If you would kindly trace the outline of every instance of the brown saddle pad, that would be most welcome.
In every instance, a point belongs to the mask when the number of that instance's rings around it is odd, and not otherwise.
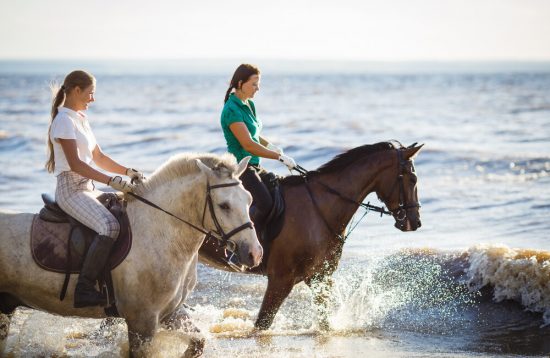
[[[67,223],[58,223],[41,220],[39,215],[35,215],[33,219],[31,233],[31,250],[34,261],[41,267],[46,270],[61,273],[67,273],[69,247],[71,249],[70,256],[70,273],[79,273],[82,266],[83,259],[86,255],[79,254],[69,243],[69,236],[71,233],[71,224]],[[131,248],[132,241],[131,232],[128,219],[125,213],[121,220],[121,229],[120,234],[111,251],[108,263],[111,270],[118,266],[127,256]],[[84,254],[86,252],[95,234],[91,229],[81,225],[72,229],[81,231],[80,235],[84,237],[86,242]]]

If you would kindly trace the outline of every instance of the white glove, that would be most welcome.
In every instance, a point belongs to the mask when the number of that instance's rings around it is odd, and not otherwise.
[[[277,146],[269,142],[266,148],[270,150],[274,151],[280,155],[284,154],[283,153],[283,150]]]
[[[116,177],[111,177],[108,183],[109,186],[118,191],[120,191],[124,193],[133,192],[134,186],[130,183],[124,180],[119,176],[114,176]]]
[[[289,169],[296,167],[296,163],[293,158],[283,154],[282,153],[279,157],[279,161],[286,165]]]
[[[137,170],[132,168],[128,168],[126,171],[126,176],[127,176],[131,179],[131,183],[140,183],[144,180],[144,176],[143,173],[142,173]]]

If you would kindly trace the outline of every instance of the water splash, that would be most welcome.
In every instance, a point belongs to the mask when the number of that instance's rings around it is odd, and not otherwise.
[[[447,332],[452,326],[461,326],[462,320],[459,313],[461,308],[473,304],[475,300],[475,294],[470,293],[464,286],[455,281],[442,265],[444,257],[409,251],[374,259],[367,265],[360,263],[349,265],[347,269],[336,274],[336,294],[337,300],[335,313],[331,318],[331,323],[336,329],[350,331],[383,329],[402,329],[435,333]],[[434,326],[434,321],[439,323]]]

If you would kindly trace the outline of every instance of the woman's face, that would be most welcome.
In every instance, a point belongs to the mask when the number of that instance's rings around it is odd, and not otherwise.
[[[78,88],[80,87],[75,87],[74,92],[76,106],[78,107],[77,110],[87,110],[90,103],[95,101],[94,95],[95,93],[95,84],[93,84],[88,87],[84,89]]]
[[[240,90],[242,93],[244,98],[253,98],[255,94],[259,91],[260,87],[260,75],[252,75],[246,82],[242,84]]]

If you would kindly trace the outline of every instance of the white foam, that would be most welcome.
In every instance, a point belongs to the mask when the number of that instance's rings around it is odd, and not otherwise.
[[[542,251],[512,249],[503,245],[477,245],[467,250],[470,266],[467,272],[467,282],[470,289],[477,290],[487,285],[491,285],[494,289],[494,301],[499,302],[506,300],[514,300],[522,304],[526,310],[543,313],[544,325],[550,325],[550,253]]]

